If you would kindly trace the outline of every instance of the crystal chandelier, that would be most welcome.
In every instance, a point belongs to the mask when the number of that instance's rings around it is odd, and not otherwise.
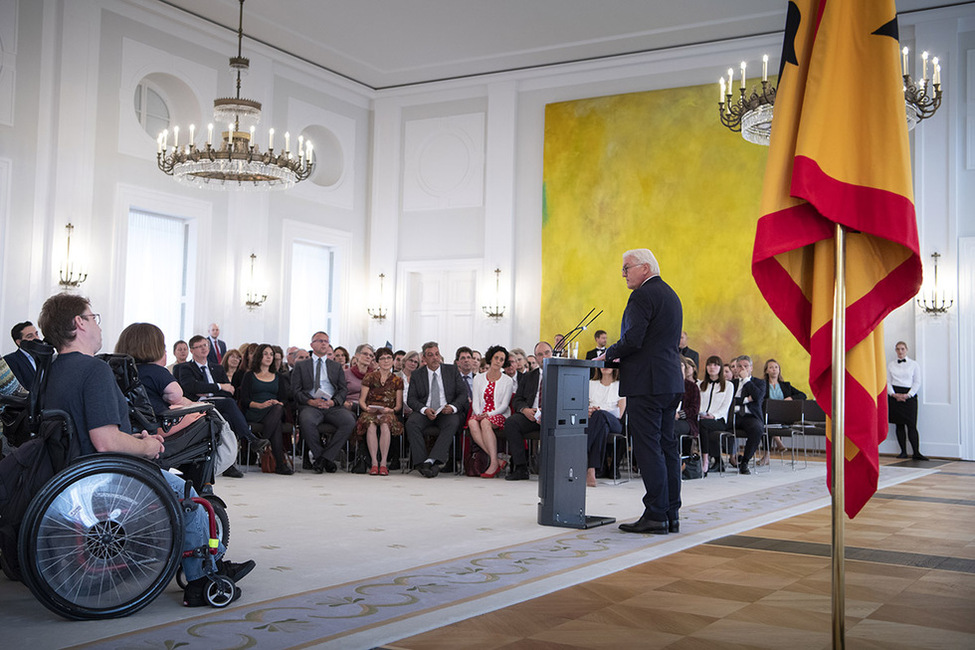
[[[195,125],[189,125],[189,140],[180,146],[180,128],[173,126],[171,144],[169,129],[165,130],[157,137],[157,161],[159,169],[175,178],[179,182],[202,188],[222,190],[256,190],[287,189],[310,176],[314,168],[312,142],[299,135],[297,152],[292,152],[290,133],[285,133],[283,151],[274,151],[274,128],[268,130],[268,148],[264,152],[256,146],[255,129],[260,120],[262,106],[260,102],[241,98],[241,75],[249,70],[249,59],[242,56],[243,29],[242,25],[244,0],[240,0],[237,56],[230,58],[230,68],[236,75],[236,97],[214,100],[214,120],[221,128],[226,125],[227,130],[221,133],[222,141],[217,148],[213,146],[214,123],[208,124],[205,144],[201,147],[197,143]]]
[[[757,87],[748,95],[746,80],[746,62],[740,62],[740,84],[738,90],[738,98],[734,100],[734,69],[727,69],[727,80],[723,77],[719,78],[719,118],[722,124],[733,132],[740,132],[744,139],[753,143],[768,146],[769,142],[776,92],[776,87],[771,85],[767,78],[768,55],[763,55],[761,90]],[[916,83],[908,72],[909,62],[908,55],[909,51],[906,46],[902,51],[902,59],[906,116],[908,130],[912,130],[919,122],[932,116],[940,107],[942,98],[941,71],[938,57],[932,59],[932,78],[928,77],[928,52],[922,52],[922,77]]]

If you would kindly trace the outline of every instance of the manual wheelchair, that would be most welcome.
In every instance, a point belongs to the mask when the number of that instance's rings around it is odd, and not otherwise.
[[[229,605],[234,599],[236,587],[232,579],[218,572],[217,558],[222,540],[229,540],[229,524],[224,505],[206,485],[201,486],[201,497],[191,493],[191,484],[160,470],[172,466],[196,468],[199,476],[213,475],[214,433],[209,416],[185,429],[194,442],[183,446],[181,454],[154,462],[124,454],[100,453],[78,457],[72,422],[65,412],[43,409],[43,396],[54,349],[37,341],[25,347],[37,362],[37,373],[29,398],[3,398],[4,407],[25,409],[30,438],[9,455],[16,457],[30,445],[52,450],[49,469],[55,473],[31,498],[19,521],[0,521],[5,528],[19,529],[12,558],[8,542],[0,558],[7,577],[21,578],[37,599],[55,613],[70,619],[101,619],[128,616],[152,602],[176,576],[182,560],[198,561],[208,580],[204,592],[205,601],[216,608]],[[183,549],[184,521],[196,507],[205,509],[209,528],[206,542],[196,547]],[[190,432],[198,424],[209,429],[202,434]],[[12,459],[4,459],[5,467],[13,467]],[[178,418],[177,414],[167,413],[166,418]]]

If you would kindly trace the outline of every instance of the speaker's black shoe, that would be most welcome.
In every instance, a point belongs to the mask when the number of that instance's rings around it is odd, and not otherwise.
[[[679,533],[680,528],[680,524],[679,520],[670,520],[668,523],[668,533]]]
[[[659,534],[663,535],[668,534],[669,526],[668,521],[660,521],[652,520],[642,517],[634,523],[626,524],[628,523],[620,524],[619,527],[622,531],[630,533],[653,534]]]
[[[908,454],[904,451],[903,451],[899,454],[898,454],[896,458],[901,459],[906,459],[908,458]]]
[[[915,453],[911,458],[915,461],[927,461],[930,459],[919,453]]]

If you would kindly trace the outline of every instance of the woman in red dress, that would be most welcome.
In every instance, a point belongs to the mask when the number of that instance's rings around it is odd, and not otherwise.
[[[481,478],[494,478],[503,466],[497,455],[497,440],[494,430],[502,428],[512,395],[513,380],[502,371],[508,360],[508,352],[503,346],[491,346],[484,357],[489,360],[489,366],[486,372],[477,375],[473,381],[473,401],[468,426],[472,437],[479,447],[487,453],[490,459],[490,464],[486,471],[481,474]]]

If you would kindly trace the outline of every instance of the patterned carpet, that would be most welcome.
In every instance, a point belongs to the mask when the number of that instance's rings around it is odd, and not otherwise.
[[[238,603],[229,610],[198,610],[202,614],[113,636],[75,647],[94,648],[288,648],[312,646],[366,648],[534,597],[712,540],[827,505],[822,464],[812,464],[806,472],[775,471],[776,485],[735,494],[734,486],[762,487],[761,477],[710,478],[693,484],[708,484],[708,496],[682,508],[681,535],[649,536],[623,534],[615,525],[588,530],[540,529],[551,535],[507,546],[491,548],[419,566],[247,604]],[[929,471],[895,467],[883,467],[879,483],[885,487],[925,475]]]

